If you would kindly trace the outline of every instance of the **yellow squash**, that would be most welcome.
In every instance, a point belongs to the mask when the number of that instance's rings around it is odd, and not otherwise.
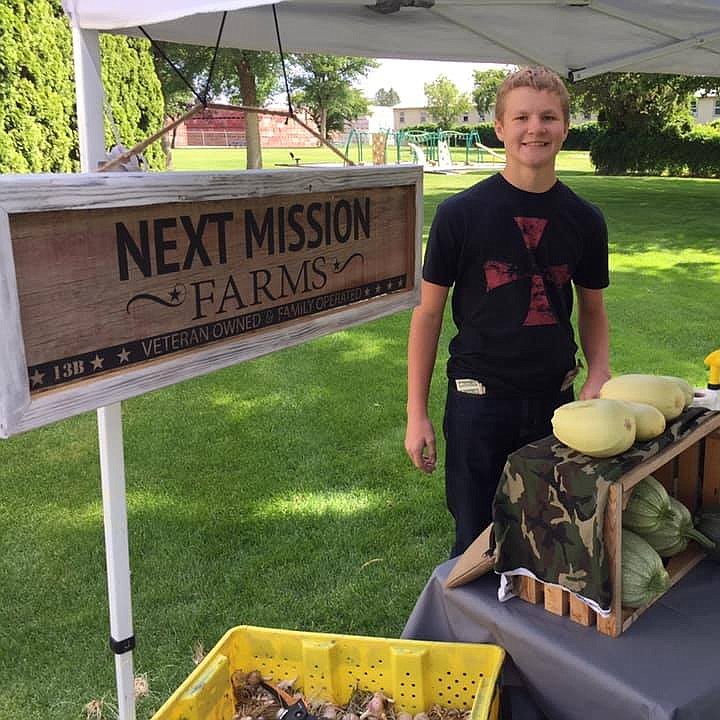
[[[636,440],[642,442],[650,440],[658,436],[664,432],[666,425],[666,421],[664,415],[654,406],[644,403],[640,403],[628,401],[623,401],[633,413],[635,417],[636,425]]]
[[[613,377],[602,386],[600,394],[601,398],[649,404],[657,408],[664,416],[666,420],[672,420],[681,414],[685,406],[686,398],[685,392],[675,380],[663,376],[640,374],[626,374]]]
[[[681,378],[673,376],[659,376],[676,382],[683,392],[685,399],[685,408],[689,407],[692,403],[694,398],[694,389],[692,385],[685,380]]]
[[[594,457],[610,457],[626,451],[635,442],[636,432],[635,415],[625,403],[607,399],[590,399],[571,402],[557,408],[552,418],[553,433],[564,444],[584,454]]]

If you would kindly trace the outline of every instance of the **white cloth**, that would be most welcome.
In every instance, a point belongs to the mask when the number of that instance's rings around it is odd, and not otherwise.
[[[539,580],[536,575],[529,570],[524,568],[518,568],[516,570],[500,573],[500,584],[498,590],[498,601],[504,602],[518,595],[514,589],[513,576],[524,576]],[[606,617],[610,615],[611,610],[601,608],[594,600],[585,597],[576,593],[571,593],[601,616]],[[565,590],[562,586],[549,583],[544,583]]]

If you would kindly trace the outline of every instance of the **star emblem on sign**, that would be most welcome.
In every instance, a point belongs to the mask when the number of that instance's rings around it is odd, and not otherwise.
[[[123,347],[120,353],[116,354],[119,359],[120,364],[127,363],[129,362],[129,358],[130,352],[128,351]]]
[[[184,301],[185,289],[184,285],[180,285],[176,284],[169,293],[171,304],[180,304]]]
[[[541,266],[538,262],[536,253],[542,239],[548,220],[540,218],[514,217],[514,219],[521,232],[528,256],[530,271],[523,271],[516,265],[504,261],[496,260],[487,261],[484,265],[487,292],[524,278],[531,278],[531,284],[528,311],[523,326],[533,326],[557,324],[558,320],[553,310],[545,289],[545,281],[550,282],[559,288],[568,282],[571,275],[567,264]]]
[[[35,387],[43,384],[44,378],[44,373],[42,373],[36,368],[32,375],[30,375],[30,379],[33,387]]]
[[[92,366],[92,370],[95,371],[103,368],[104,357],[103,359],[96,353],[95,357],[91,361]]]

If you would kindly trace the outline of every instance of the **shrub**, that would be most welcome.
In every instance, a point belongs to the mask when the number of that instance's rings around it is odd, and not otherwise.
[[[594,122],[589,122],[581,125],[572,126],[569,131],[568,136],[563,146],[567,150],[589,150],[592,141],[598,134],[598,125]],[[481,144],[491,148],[502,148],[503,144],[496,136],[493,122],[486,122],[473,125],[459,125],[448,129],[463,134],[476,133]],[[437,132],[440,128],[435,124],[423,124],[406,127],[402,132]],[[451,146],[465,146],[465,141],[451,135],[449,139]]]
[[[148,137],[163,126],[164,106],[160,82],[155,71],[149,41],[110,35],[102,35],[101,40],[102,72],[103,82],[122,143],[129,148]],[[142,153],[149,168],[165,169],[165,155],[158,140]],[[106,147],[110,147],[115,144],[115,138],[107,120],[105,126]]]
[[[670,126],[658,131],[647,129],[640,132],[602,130],[591,145],[591,159],[599,174],[612,175],[637,174],[652,175],[687,175],[695,177],[720,177],[720,131],[709,126],[695,126],[686,132],[683,127]]]
[[[0,155],[0,173],[72,172],[79,170],[79,158],[71,34],[68,22],[57,0],[4,0],[0,5]],[[129,147],[161,127],[164,115],[162,98],[147,41],[104,35],[101,40],[102,73],[106,91],[123,143]],[[150,168],[164,168],[164,156],[158,144],[144,152]],[[105,133],[108,146],[116,144],[109,127]]]
[[[76,123],[75,115],[71,35],[59,4],[46,0],[5,0],[0,6],[0,73],[0,172],[69,172],[78,169],[79,157],[74,130]]]
[[[587,122],[582,124],[571,126],[569,130],[568,135],[563,145],[563,149],[568,150],[578,150],[585,151],[589,150],[593,141],[597,136],[599,132],[599,125],[595,122]]]

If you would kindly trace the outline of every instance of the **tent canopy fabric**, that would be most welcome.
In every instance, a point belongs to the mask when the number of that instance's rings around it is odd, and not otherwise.
[[[695,75],[720,75],[720,0],[283,0],[275,4],[284,51],[315,52],[372,57],[547,65],[573,81],[608,71],[656,72]],[[259,50],[279,49],[269,0],[62,0],[71,21],[81,28],[138,35],[140,25],[156,40],[214,46],[224,10],[228,12],[221,44],[230,47]]]

